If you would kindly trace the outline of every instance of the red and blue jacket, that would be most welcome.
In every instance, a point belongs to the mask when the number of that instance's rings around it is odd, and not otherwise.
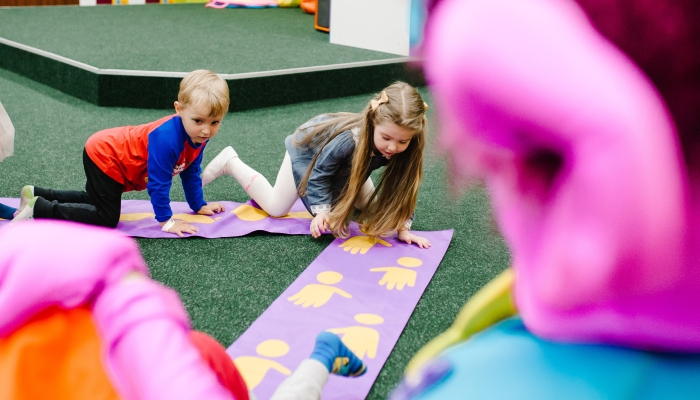
[[[103,172],[116,181],[124,185],[124,192],[147,189],[151,200],[156,218],[160,222],[168,221],[172,215],[169,196],[173,176],[180,174],[186,199],[191,209],[196,212],[207,204],[204,200],[200,175],[203,152],[207,142],[200,145],[193,143],[185,130],[180,117],[175,114],[147,124],[106,129],[93,134],[88,140],[85,147],[88,156]]]

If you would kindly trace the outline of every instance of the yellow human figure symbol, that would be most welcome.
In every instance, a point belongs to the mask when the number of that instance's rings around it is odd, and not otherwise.
[[[154,218],[156,214],[150,213],[127,213],[125,214],[121,214],[119,220],[123,222],[132,222],[148,218]]]
[[[260,221],[260,220],[270,217],[264,210],[254,207],[248,204],[243,204],[238,207],[232,211],[239,219],[250,222]],[[279,219],[287,219],[291,218],[298,219],[313,219],[313,217],[310,213],[306,212],[291,212],[286,215],[278,218]]]
[[[402,290],[407,285],[410,287],[414,287],[417,274],[415,271],[408,269],[392,266],[369,269],[372,272],[386,272],[379,282],[378,282],[380,286],[386,285],[387,290],[393,290],[395,286],[397,290]],[[422,265],[422,261],[419,259],[411,257],[402,257],[397,260],[398,264],[408,268],[414,268]]]
[[[348,327],[328,329],[329,332],[335,333],[342,337],[342,342],[361,359],[366,355],[371,359],[375,358],[380,338],[380,334],[377,330],[364,326],[352,326]],[[384,319],[379,315],[368,313],[354,315],[354,319],[359,323],[367,325],[377,325],[383,323]]]
[[[366,236],[355,236],[342,243],[339,247],[343,248],[345,252],[349,251],[353,254],[357,254],[358,252],[362,255],[367,253],[374,245],[378,243],[383,245],[387,247],[393,247],[390,243],[378,238]]]
[[[285,375],[290,375],[292,371],[276,361],[269,359],[283,356],[289,352],[289,347],[287,343],[281,340],[273,339],[261,342],[256,348],[256,352],[265,358],[254,356],[242,356],[234,359],[235,364],[246,384],[248,390],[252,391],[264,378],[270,369],[275,370]]]
[[[289,297],[287,301],[294,302],[294,305],[300,305],[305,308],[312,306],[318,309],[329,301],[333,294],[338,294],[346,298],[351,298],[353,296],[343,290],[330,285],[338,283],[343,279],[343,275],[337,272],[331,271],[326,271],[318,274],[316,278],[322,284],[308,284],[297,293]]]

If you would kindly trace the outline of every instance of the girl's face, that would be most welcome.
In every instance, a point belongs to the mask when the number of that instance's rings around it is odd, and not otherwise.
[[[382,155],[388,159],[393,155],[405,151],[409,144],[413,136],[413,131],[389,121],[387,121],[374,125],[374,146]]]

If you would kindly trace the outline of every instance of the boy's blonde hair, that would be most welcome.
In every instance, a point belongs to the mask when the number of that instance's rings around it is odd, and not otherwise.
[[[210,110],[209,116],[223,117],[227,112],[230,104],[228,83],[214,72],[206,70],[196,70],[187,74],[181,81],[178,96],[178,102],[184,107],[206,105]]]
[[[334,235],[341,237],[349,237],[348,225],[354,211],[355,202],[361,192],[374,148],[374,127],[385,122],[390,122],[412,131],[413,136],[406,150],[391,157],[377,184],[376,188],[369,201],[357,218],[363,233],[372,236],[387,236],[393,234],[410,219],[416,206],[418,190],[422,179],[422,166],[427,124],[426,112],[428,107],[415,88],[405,82],[396,82],[375,96],[361,113],[334,113],[330,119],[311,127],[303,140],[294,143],[298,146],[321,147],[317,153],[299,186],[299,194],[305,195],[309,177],[322,148],[342,132],[356,127],[360,128],[357,144],[354,150],[350,177],[340,197],[329,215],[330,227]]]

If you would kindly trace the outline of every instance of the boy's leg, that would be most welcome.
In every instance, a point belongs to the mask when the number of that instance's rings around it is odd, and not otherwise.
[[[16,210],[15,208],[0,203],[0,218],[8,220],[12,219]]]
[[[281,383],[270,400],[319,400],[330,373],[343,376],[352,377],[360,376],[366,372],[366,365],[349,349],[345,346],[337,335],[329,332],[322,332],[317,336],[314,349],[309,359],[304,360],[291,376]]]
[[[207,166],[202,174],[204,183],[206,176],[213,176],[219,173],[212,170],[222,168],[224,173],[233,177],[259,206],[270,215],[274,217],[280,217],[287,214],[298,197],[296,186],[292,172],[291,158],[287,152],[279,171],[273,188],[266,178],[240,160],[234,151],[229,147],[221,152],[228,157],[235,155],[226,162],[222,167],[216,158]]]
[[[34,194],[38,197],[34,206],[34,217],[75,221],[97,226],[116,227],[119,220],[121,204],[121,195],[125,186],[115,181],[98,168],[84,150],[83,161],[87,181],[86,186],[86,192],[72,191],[52,191],[34,187]],[[71,200],[76,201],[71,203],[61,203],[57,198],[64,200]],[[49,195],[52,200],[43,197],[44,193]]]

